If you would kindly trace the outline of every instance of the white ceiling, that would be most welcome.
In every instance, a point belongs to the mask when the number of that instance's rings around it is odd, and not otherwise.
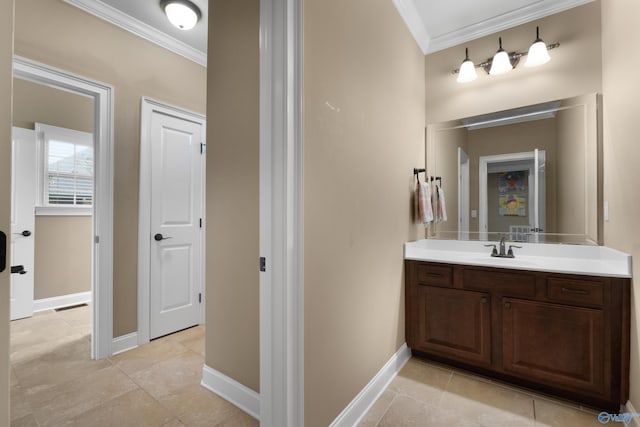
[[[189,0],[199,7],[202,15],[200,20],[192,30],[186,31],[179,30],[169,22],[160,6],[160,0],[64,0],[64,1],[99,17],[107,21],[196,62],[206,66],[207,37],[208,21],[208,0]]]
[[[182,31],[175,27],[169,22],[160,6],[160,0],[101,0],[102,2],[131,16],[179,40],[180,40],[205,53],[207,49],[207,28],[208,24],[207,20],[208,0],[189,0],[201,9],[202,16],[198,23],[192,30],[186,31]]]
[[[428,54],[488,35],[587,3],[594,0],[392,0],[399,12],[424,53]]]
[[[460,44],[587,3],[594,0],[388,0],[393,2],[424,53],[428,54]],[[160,0],[63,0],[84,10],[199,63],[206,66],[208,0],[191,0],[202,11],[202,17],[194,29],[189,31],[178,30],[169,23],[160,7]]]

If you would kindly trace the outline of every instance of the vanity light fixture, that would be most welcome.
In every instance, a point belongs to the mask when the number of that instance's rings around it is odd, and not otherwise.
[[[473,81],[477,76],[475,72],[475,68],[483,68],[489,75],[498,75],[507,73],[516,67],[523,56],[527,56],[526,67],[533,67],[544,64],[550,60],[548,51],[558,47],[561,43],[554,43],[547,46],[539,36],[539,27],[536,27],[536,39],[527,52],[521,52],[517,51],[509,52],[505,51],[502,47],[502,38],[499,36],[499,48],[494,56],[479,64],[475,65],[468,57],[468,49],[465,49],[466,56],[460,68],[452,71],[453,74],[458,74],[457,82],[463,83]]]
[[[460,83],[464,83],[472,81],[477,78],[477,74],[475,69],[475,65],[469,58],[468,48],[465,48],[465,58],[460,68],[457,80]]]
[[[195,4],[188,0],[162,0],[160,3],[161,8],[163,9],[169,21],[176,27],[181,30],[189,30],[195,27],[202,15],[200,9]]]

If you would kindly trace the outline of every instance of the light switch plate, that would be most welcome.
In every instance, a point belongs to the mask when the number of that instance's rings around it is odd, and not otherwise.
[[[471,210],[471,217],[473,218],[477,218],[478,213],[477,210]]]

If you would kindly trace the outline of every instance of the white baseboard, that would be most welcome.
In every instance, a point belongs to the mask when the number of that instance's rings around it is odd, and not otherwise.
[[[376,401],[385,390],[398,373],[411,357],[411,351],[404,343],[400,348],[353,400],[339,415],[331,424],[330,427],[349,427],[358,425]]]
[[[137,331],[132,333],[114,338],[112,342],[112,356],[138,347],[138,335]]]
[[[34,300],[33,303],[33,308],[34,312],[48,310],[92,302],[91,301],[92,296],[91,291],[86,292],[64,295],[56,297]]]
[[[623,404],[622,412],[625,412],[634,415],[629,421],[629,423],[624,424],[630,427],[640,427],[640,414],[634,407],[629,400],[627,402],[624,406]]]
[[[201,385],[216,394],[243,410],[259,421],[260,403],[260,397],[258,393],[216,370],[204,364]]]

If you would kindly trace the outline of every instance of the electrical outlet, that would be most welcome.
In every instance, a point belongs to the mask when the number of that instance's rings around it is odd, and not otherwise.
[[[471,217],[473,218],[477,218],[478,214],[477,210],[471,210]]]

